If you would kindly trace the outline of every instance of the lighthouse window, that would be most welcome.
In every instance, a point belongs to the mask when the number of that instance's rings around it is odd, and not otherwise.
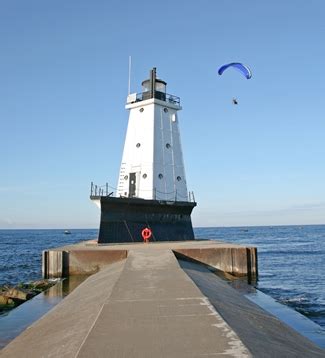
[[[164,112],[167,113],[168,111],[168,109],[166,108],[164,108]]]
[[[143,112],[144,110],[144,108],[140,108],[140,110],[138,111]]]
[[[177,176],[177,180],[180,181],[181,181],[181,177],[179,176]]]
[[[128,180],[128,175],[125,175],[124,178],[126,180]]]
[[[143,176],[142,176],[144,179],[147,178],[147,174],[143,174]]]
[[[138,148],[142,145],[139,143],[137,143],[136,146]]]
[[[168,143],[166,145],[167,150],[168,149],[172,146]]]
[[[160,173],[158,176],[159,179],[162,179],[163,178],[163,174]]]

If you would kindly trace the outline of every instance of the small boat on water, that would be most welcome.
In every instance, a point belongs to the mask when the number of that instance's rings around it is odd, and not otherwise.
[[[66,230],[65,229],[64,234],[70,234],[72,233],[68,230]]]

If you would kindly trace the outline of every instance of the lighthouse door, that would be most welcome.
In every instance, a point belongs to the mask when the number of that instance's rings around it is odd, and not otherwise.
[[[135,197],[136,195],[136,173],[130,173],[129,188],[129,197]]]

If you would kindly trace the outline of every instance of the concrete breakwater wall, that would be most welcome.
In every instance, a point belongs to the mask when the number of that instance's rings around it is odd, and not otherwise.
[[[128,244],[96,245],[98,243],[90,242],[86,242],[74,245],[44,251],[42,265],[43,277],[48,278],[65,277],[70,275],[87,274],[93,274],[108,265],[122,260],[126,258],[130,250],[135,250],[143,248],[154,250],[163,250],[168,249],[172,250],[177,257],[194,261],[200,262],[213,268],[233,275],[237,277],[243,276],[247,276],[249,280],[256,278],[258,273],[257,256],[257,251],[255,247],[243,247],[243,246],[208,240],[196,240],[198,241],[176,242],[155,242],[147,244],[140,243]]]
[[[324,357],[324,351],[268,313],[248,300],[215,275],[204,265],[197,263],[197,258],[189,261],[177,260],[173,249],[143,244],[127,250],[127,257],[116,262],[107,265],[86,280],[52,310],[5,347],[0,353],[1,357],[148,357],[173,357],[177,358],[207,356],[244,357]]]

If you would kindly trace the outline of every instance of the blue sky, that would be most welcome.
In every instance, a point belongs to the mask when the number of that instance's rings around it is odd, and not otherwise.
[[[325,54],[325,2],[321,0],[253,0],[149,1],[59,0],[55,1],[33,0],[3,0],[0,8],[0,228],[97,228],[99,224],[99,211],[89,200],[90,181],[116,186],[129,113],[124,109],[128,88],[128,57],[132,56],[131,91],[141,92],[140,82],[147,78],[150,68],[157,67],[158,76],[168,83],[167,92],[180,97],[183,109],[179,114],[183,151],[189,190],[193,190],[198,204],[192,215],[193,226],[225,226],[303,224],[325,224],[325,74],[323,70]],[[221,76],[217,75],[218,66],[233,61],[247,63],[253,72],[253,79],[247,80],[237,72],[229,70]],[[238,98],[238,107],[231,104],[232,97]]]

